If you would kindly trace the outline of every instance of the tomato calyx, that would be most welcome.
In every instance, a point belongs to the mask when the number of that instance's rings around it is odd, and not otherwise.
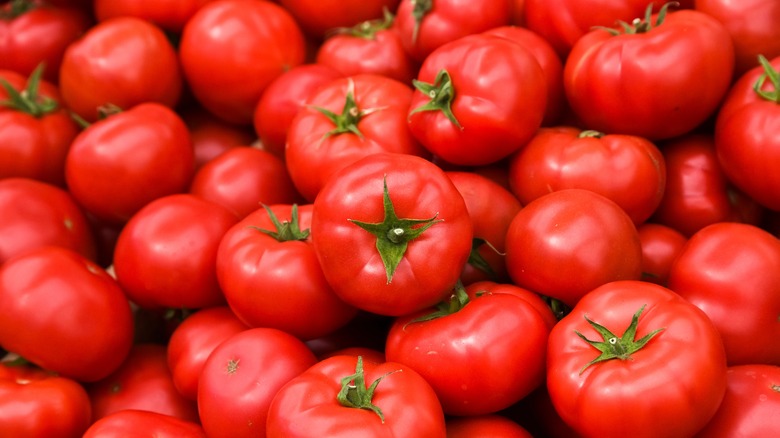
[[[30,0],[11,0],[0,12],[0,19],[8,20],[12,20],[38,7],[36,3]]]
[[[293,241],[304,241],[309,237],[310,229],[301,230],[300,226],[297,203],[292,205],[291,216],[291,221],[280,221],[270,207],[263,203],[263,207],[266,211],[275,229],[269,230],[253,226],[249,227],[268,235],[280,242]]]
[[[450,75],[446,69],[442,69],[436,76],[433,84],[427,83],[417,80],[413,80],[413,84],[415,88],[430,98],[427,103],[418,107],[411,111],[410,115],[418,112],[427,111],[440,111],[455,125],[460,129],[463,129],[452,111],[452,103],[455,97],[455,92]]]
[[[412,4],[412,15],[414,19],[414,25],[412,35],[412,44],[416,43],[419,33],[419,31],[422,21],[425,17],[430,11],[433,7],[433,0],[410,0]]]
[[[450,315],[456,313],[465,307],[470,301],[469,297],[463,285],[459,280],[453,290],[453,292],[448,299],[441,302],[436,306],[436,310],[432,311],[432,312],[410,320],[406,325],[419,322],[429,321]]]
[[[363,360],[362,356],[358,356],[355,370],[355,374],[342,378],[340,382],[342,387],[337,395],[337,400],[341,405],[346,407],[370,410],[376,414],[384,424],[385,418],[380,408],[372,403],[375,389],[384,378],[393,373],[401,371],[401,370],[391,371],[379,377],[372,382],[370,386],[366,387],[365,376],[363,366]]]
[[[371,223],[349,219],[349,221],[376,236],[376,247],[381,257],[386,272],[387,284],[391,283],[395,270],[404,256],[410,241],[418,237],[433,225],[442,221],[437,219],[438,212],[432,218],[418,219],[399,218],[396,214],[393,203],[390,198],[385,174],[383,181],[383,200],[384,218],[382,222]]]
[[[327,117],[335,126],[334,130],[329,131],[324,135],[323,140],[328,137],[335,135],[346,133],[353,133],[362,139],[363,135],[358,128],[358,124],[362,118],[372,113],[384,109],[380,107],[360,110],[357,105],[354,95],[354,81],[349,79],[347,93],[345,97],[345,102],[341,113],[337,114],[324,108],[318,107],[312,107]]]
[[[660,8],[655,22],[652,21],[653,9],[653,3],[648,4],[646,9],[644,18],[635,18],[630,24],[618,19],[617,24],[621,27],[618,29],[602,26],[595,26],[591,29],[599,29],[604,30],[615,36],[622,34],[639,34],[646,33],[654,28],[659,26],[664,22],[670,6],[679,6],[678,2],[672,1],[664,4]]]
[[[378,32],[386,30],[390,28],[394,22],[396,16],[385,7],[383,10],[383,18],[364,21],[352,27],[340,27],[333,30],[329,35],[335,35],[340,34],[347,35],[368,40],[373,40]]]
[[[581,332],[574,330],[578,336],[601,352],[601,354],[591,361],[586,364],[580,371],[580,375],[589,367],[594,364],[614,359],[627,360],[632,360],[632,354],[641,349],[654,337],[665,328],[660,328],[653,331],[638,340],[635,339],[636,335],[638,320],[646,305],[643,305],[633,316],[630,324],[622,336],[618,337],[605,327],[592,320],[586,315],[584,317],[587,321],[602,337],[602,341],[596,341],[588,339]]]
[[[583,130],[578,134],[578,138],[602,138],[606,135],[604,133],[599,131],[593,130]]]
[[[481,238],[472,238],[472,248],[468,258],[467,263],[487,275],[492,279],[496,279],[496,273],[492,267],[479,252],[479,248],[483,245],[487,245],[492,250],[500,254],[498,250],[486,240]]]
[[[0,106],[23,112],[37,118],[40,118],[58,109],[59,105],[57,101],[51,98],[39,95],[39,86],[44,68],[44,64],[40,63],[33,71],[29,77],[25,89],[20,91],[17,90],[4,79],[0,79],[0,85],[4,88],[8,95],[8,99],[0,102]]]
[[[763,55],[759,55],[758,58],[759,62],[765,71],[754,84],[754,91],[762,98],[771,102],[780,103],[780,74]],[[764,90],[763,87],[768,78],[774,88],[771,90]]]

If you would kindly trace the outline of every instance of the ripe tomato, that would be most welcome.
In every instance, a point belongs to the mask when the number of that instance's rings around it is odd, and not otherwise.
[[[96,0],[93,2],[94,14],[98,21],[105,21],[113,17],[126,16],[131,16],[143,19],[153,23],[163,29],[175,34],[179,34],[188,20],[205,4],[215,0]]]
[[[257,140],[253,128],[231,124],[215,116],[199,106],[192,106],[179,112],[189,130],[194,152],[195,166],[196,170],[203,166],[206,162],[224,152],[235,147],[251,145]]]
[[[422,376],[406,365],[392,362],[374,363],[349,355],[329,357],[317,363],[282,387],[274,397],[268,412],[267,438],[301,438],[311,436],[314,430],[317,435],[337,438],[358,436],[367,438],[423,436],[433,438],[446,436],[444,414],[434,391]]]
[[[270,82],[283,72],[304,62],[305,44],[301,29],[288,11],[274,2],[250,0],[224,0],[206,3],[188,20],[182,32],[179,47],[179,57],[185,78],[196,100],[217,117],[236,124],[251,124],[255,107],[263,92]]]
[[[545,113],[547,94],[547,81],[540,65],[532,53],[521,45],[502,37],[482,34],[464,37],[440,46],[425,59],[418,74],[408,117],[409,130],[420,143],[443,161],[457,165],[479,166],[495,162],[520,149],[533,135],[540,126]]]
[[[614,134],[632,134],[654,140],[671,138],[691,132],[715,113],[732,80],[734,61],[733,43],[724,26],[714,18],[704,13],[693,10],[667,11],[668,2],[653,16],[650,3],[645,17],[623,29],[595,29],[578,39],[566,60],[564,67],[564,88],[571,107],[587,128]]]
[[[691,437],[713,417],[725,393],[727,372],[725,351],[717,329],[703,311],[670,290],[655,284],[639,281],[618,281],[603,285],[586,294],[552,330],[548,346],[547,385],[553,405],[567,423],[584,436],[615,437]]]
[[[446,426],[448,438],[532,438],[531,434],[519,424],[501,415],[495,414],[461,417],[451,417],[447,419]]]
[[[238,220],[237,216],[224,207],[189,194],[176,194],[157,199],[145,206],[129,220],[119,234],[114,253],[114,268],[117,279],[131,301],[145,308],[199,309],[224,303],[224,297],[218,283],[215,264],[218,247],[223,236]]]
[[[86,121],[92,122],[98,119],[98,108],[109,103],[125,110],[145,102],[155,102],[171,108],[178,103],[183,87],[182,76],[175,50],[161,29],[143,19],[132,17],[118,17],[99,23],[92,27],[80,38],[68,46],[64,54],[59,73],[59,87],[66,106]]]
[[[654,283],[665,286],[667,285],[668,275],[672,264],[687,242],[687,238],[680,232],[670,227],[659,224],[646,222],[638,226],[637,230],[641,244],[642,250],[642,279]]]
[[[350,27],[367,20],[382,18],[383,10],[395,10],[400,0],[325,0],[280,0],[279,3],[292,14],[300,25],[309,36],[318,41],[324,39],[330,31],[339,28]]]
[[[14,257],[0,266],[0,345],[43,368],[76,380],[87,382],[100,380],[118,368],[129,353],[133,339],[133,326],[132,313],[126,297],[116,281],[103,269],[74,251],[62,247],[45,246]]]
[[[312,242],[326,279],[339,297],[348,303],[363,310],[391,316],[402,315],[434,305],[444,298],[460,276],[471,250],[473,231],[464,200],[445,172],[431,162],[417,156],[386,153],[377,153],[356,161],[335,174],[314,201],[311,231]]]
[[[124,438],[138,434],[151,435],[157,438],[207,438],[200,425],[167,415],[149,411],[129,409],[116,412],[100,419],[92,424],[82,438]]]
[[[591,290],[603,284],[618,280],[638,280],[641,275],[641,244],[635,227],[629,216],[617,204],[603,196],[591,191],[582,189],[567,189],[550,193],[534,200],[518,212],[510,224],[506,237],[506,259],[508,271],[513,283],[532,291],[558,300],[571,307],[583,296]]]

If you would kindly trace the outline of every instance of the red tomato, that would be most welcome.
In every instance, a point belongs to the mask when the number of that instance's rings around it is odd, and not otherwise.
[[[654,140],[671,138],[691,132],[715,113],[732,80],[734,61],[733,45],[727,31],[721,23],[707,14],[693,10],[667,11],[668,3],[656,14],[648,15],[624,29],[595,29],[578,39],[565,62],[564,71],[564,88],[571,107],[587,128],[614,134],[631,134]]]
[[[691,437],[713,417],[725,393],[727,372],[725,352],[718,331],[704,312],[672,291],[661,286],[641,281],[619,281],[606,284],[588,293],[577,304],[552,330],[548,348],[547,385],[552,402],[563,419],[584,436],[613,437]]]
[[[307,100],[307,105],[299,111],[291,123],[288,134],[285,156],[288,171],[295,185],[304,198],[312,202],[325,184],[337,171],[358,160],[369,155],[388,152],[428,157],[428,152],[415,140],[407,126],[407,115],[413,91],[410,86],[390,78],[375,74],[362,74],[338,79],[325,84]]]
[[[90,402],[84,387],[74,380],[43,371],[31,366],[0,362],[0,435],[10,437],[47,438],[80,438],[90,424]]]
[[[167,364],[166,346],[156,344],[142,343],[134,345],[127,358],[120,367],[108,376],[87,386],[92,406],[92,422],[96,421],[118,411],[133,409],[156,412],[192,422],[198,422],[198,413],[196,403],[179,393],[174,385],[172,376]]]
[[[230,306],[240,320],[252,327],[273,327],[306,340],[328,335],[348,323],[356,315],[356,309],[341,300],[326,281],[311,243],[310,226],[312,219],[312,205],[274,205],[256,210],[227,231],[220,244],[216,260],[216,266],[219,283]]]
[[[3,213],[0,217],[0,265],[13,256],[46,245],[61,246],[75,251],[93,261],[96,257],[96,245],[89,222],[81,209],[69,193],[62,188],[31,179],[21,178],[0,178],[0,209]]]
[[[188,20],[204,5],[215,0],[94,0],[93,5],[95,15],[98,21],[105,21],[111,18],[123,16],[130,16],[147,20],[172,33],[179,34]]]
[[[533,135],[540,126],[544,116],[547,97],[547,80],[541,66],[532,53],[521,45],[502,37],[481,34],[464,37],[440,46],[425,59],[418,74],[408,117],[408,125],[412,133],[426,148],[446,162],[457,165],[477,166],[496,162],[521,148]]]
[[[256,107],[253,118],[253,126],[261,141],[263,148],[282,158],[285,154],[285,146],[290,125],[295,115],[306,103],[308,99],[320,87],[342,76],[336,69],[320,64],[304,64],[292,68],[281,74],[266,87]]]
[[[27,76],[40,66],[43,66],[43,78],[54,83],[58,83],[60,65],[66,48],[88,30],[92,23],[86,12],[69,5],[57,6],[43,1],[29,0],[27,1],[9,1],[0,7],[0,69],[9,69]]]
[[[257,137],[251,128],[230,124],[218,118],[199,106],[194,106],[179,112],[189,130],[194,152],[195,168],[198,169],[211,159],[228,150],[237,147],[251,145],[256,141]]]
[[[629,216],[617,204],[603,196],[591,191],[582,189],[567,189],[550,193],[534,200],[518,212],[510,224],[506,237],[506,259],[508,271],[513,283],[532,291],[558,300],[571,307],[583,296],[591,290],[603,284],[618,280],[638,280],[641,275],[641,244],[635,227]]]
[[[344,27],[350,27],[367,20],[377,19],[381,18],[384,10],[395,10],[400,0],[341,0],[337,1],[331,0],[280,0],[279,3],[292,14],[307,34],[316,40],[320,40],[327,36],[328,32]]]
[[[89,29],[81,38],[69,45],[64,54],[59,73],[59,85],[65,105],[82,118],[90,122],[97,120],[99,107],[110,104],[126,109],[145,102],[156,102],[171,108],[178,103],[182,90],[182,77],[175,50],[161,29],[142,19],[131,17],[118,17],[97,24]]]
[[[773,210],[780,210],[780,176],[777,171],[776,163],[780,160],[780,141],[775,134],[780,126],[780,55],[770,61],[762,57],[762,65],[746,73],[735,83],[723,104],[717,118],[714,137],[718,160],[727,178],[737,187],[763,206]]]
[[[0,344],[8,351],[14,352],[35,364],[69,378],[87,382],[100,380],[118,368],[128,354],[133,340],[133,323],[131,310],[126,297],[116,281],[100,267],[77,253],[65,248],[49,246],[32,250],[6,261],[0,268]]]
[[[763,208],[728,181],[717,158],[713,136],[707,134],[693,134],[681,136],[666,142],[661,146],[666,164],[666,188],[662,199],[650,220],[673,228],[687,236],[710,224],[727,221],[757,224],[760,220]]]
[[[189,194],[177,194],[160,198],[148,204],[132,217],[121,231],[117,241],[114,256],[114,269],[118,281],[133,302],[145,308],[195,309],[223,304],[224,297],[218,283],[215,266],[218,247],[223,236],[239,219],[224,207]]]
[[[339,297],[351,305],[367,311],[392,316],[402,315],[434,305],[444,298],[460,276],[471,249],[473,233],[465,202],[455,186],[442,170],[425,159],[410,155],[378,153],[352,163],[334,175],[314,201],[311,231],[312,242],[326,279]]]
[[[260,208],[261,204],[292,204],[302,199],[294,186],[283,160],[270,152],[254,147],[236,147],[226,151],[203,165],[195,174],[190,187],[190,193],[206,200],[223,206],[241,218]]]
[[[194,154],[187,127],[177,113],[161,104],[146,103],[110,116],[89,126],[74,139],[65,161],[65,177],[69,188],[74,197],[87,211],[99,219],[108,222],[122,224],[145,205],[158,198],[187,190],[194,171]]]
[[[702,309],[716,325],[723,339],[730,365],[757,363],[780,365],[780,345],[776,341],[780,335],[778,320],[780,313],[780,241],[773,235],[755,226],[744,224],[722,222],[705,227],[691,237],[672,265],[669,273],[668,286],[677,293]]]
[[[780,367],[766,364],[747,364],[728,368],[726,393],[718,410],[713,418],[702,431],[697,434],[696,438],[766,437],[780,435],[780,426],[774,421],[769,420],[776,418],[780,415]]]
[[[407,366],[392,362],[374,363],[349,355],[330,357],[317,363],[282,387],[273,399],[268,413],[267,438],[283,438],[310,437],[315,430],[317,435],[335,438],[360,436],[365,438],[382,437],[445,437],[445,419],[440,405],[433,390],[423,377]]]
[[[285,71],[304,62],[305,44],[301,29],[287,10],[273,2],[250,0],[223,0],[208,3],[199,9],[189,20],[182,31],[179,47],[179,57],[187,83],[198,102],[220,119],[239,124],[251,124],[255,107],[263,92],[270,82]]]
[[[618,204],[637,225],[647,220],[656,209],[663,198],[666,182],[666,169],[663,154],[653,143],[642,137],[616,134],[610,135],[594,131],[585,131],[569,126],[541,128],[526,146],[511,158],[509,164],[510,187],[521,203],[527,204],[537,198],[553,191],[575,188],[591,190],[604,196]]]
[[[198,406],[202,424],[207,435],[211,438],[228,437],[233,438],[266,436],[266,422],[271,401],[281,387],[316,363],[315,355],[301,341],[289,334],[273,328],[253,328],[234,335],[219,344],[209,356],[204,365],[198,389]]]
[[[186,398],[196,400],[198,383],[205,362],[212,351],[223,341],[231,336],[249,328],[237,318],[233,312],[226,306],[217,306],[197,311],[189,316],[175,328],[167,345],[167,362],[172,374],[173,382],[177,390]]]
[[[664,225],[653,223],[642,223],[637,229],[642,249],[642,279],[654,283],[661,285],[667,285],[668,275],[674,260],[681,251],[687,240],[683,234],[672,228]]]
[[[546,349],[550,326],[537,307],[515,293],[502,293],[500,289],[483,288],[481,282],[466,288],[456,287],[452,296],[435,308],[415,312],[397,319],[389,331],[385,352],[387,360],[403,364],[417,371],[434,389],[445,413],[451,415],[479,415],[493,413],[511,406],[543,383],[544,376]],[[540,306],[545,304],[536,296]],[[553,316],[548,309],[547,316]]]
[[[513,0],[495,0],[487,4],[476,2],[456,0],[437,0],[433,1],[401,0],[396,11],[396,26],[406,51],[418,62],[423,62],[427,56],[440,46],[468,35],[480,33],[496,27],[510,24]]]
[[[113,413],[93,423],[82,438],[124,438],[135,435],[146,436],[153,436],[157,438],[207,438],[200,425],[156,412],[129,409]]]
[[[532,438],[531,434],[519,424],[503,416],[495,414],[484,415],[461,417],[452,417],[448,418],[446,424],[447,434],[447,438]]]

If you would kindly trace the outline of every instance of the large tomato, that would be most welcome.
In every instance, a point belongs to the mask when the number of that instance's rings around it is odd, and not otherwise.
[[[726,356],[718,330],[703,311],[670,290],[655,284],[638,281],[619,281],[606,284],[588,293],[552,330],[548,348],[547,385],[552,402],[563,419],[582,435],[592,437],[691,437],[711,419],[717,410],[725,393],[727,375]]]
[[[464,200],[445,172],[431,162],[416,156],[378,152],[355,162],[333,175],[314,202],[311,232],[312,242],[326,279],[340,298],[358,308],[385,315],[398,316],[435,305],[446,296],[459,277],[468,258],[472,245],[472,226]]]
[[[595,29],[578,39],[565,62],[564,71],[564,88],[571,107],[587,128],[614,134],[633,134],[655,140],[675,137],[692,131],[715,113],[732,80],[734,61],[733,43],[728,33],[721,23],[707,14],[693,10],[667,11],[668,3],[652,16],[650,4],[645,18],[616,29]]]

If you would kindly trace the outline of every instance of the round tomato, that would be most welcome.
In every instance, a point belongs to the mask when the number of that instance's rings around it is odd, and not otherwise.
[[[104,21],[114,17],[127,16],[137,17],[151,22],[165,30],[175,34],[179,34],[188,20],[205,4],[214,0],[97,0],[93,1],[94,14],[98,21]]]
[[[198,169],[211,159],[228,150],[236,147],[251,145],[258,139],[252,128],[231,124],[215,116],[199,106],[192,106],[179,112],[189,130],[194,152],[195,168]]]
[[[501,415],[495,414],[461,417],[451,417],[447,419],[446,426],[448,438],[532,438],[531,434],[519,424]]]
[[[670,227],[659,224],[646,222],[638,226],[637,230],[641,244],[642,250],[642,279],[654,283],[667,286],[668,274],[675,259],[687,242],[687,238],[680,232]]]
[[[91,425],[82,438],[124,438],[138,434],[146,436],[152,435],[156,438],[206,438],[205,433],[200,425],[171,416],[155,412],[131,409],[119,411],[102,418]]]

